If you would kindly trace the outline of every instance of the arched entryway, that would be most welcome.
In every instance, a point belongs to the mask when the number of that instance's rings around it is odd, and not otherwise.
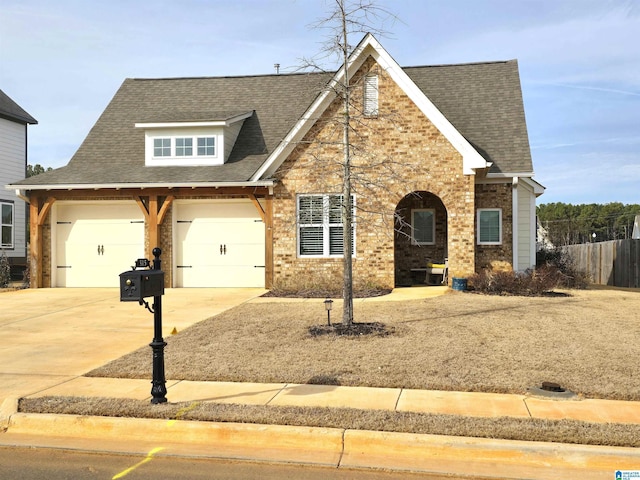
[[[436,195],[427,191],[414,191],[407,195],[397,204],[395,212],[395,235],[394,244],[395,282],[396,286],[406,286],[425,281],[425,274],[411,270],[426,268],[427,262],[441,263],[448,255],[448,224],[447,211],[441,199]]]

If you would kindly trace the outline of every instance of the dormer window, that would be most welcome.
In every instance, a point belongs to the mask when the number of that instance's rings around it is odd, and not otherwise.
[[[193,138],[176,138],[176,156],[192,156],[193,148]]]
[[[171,138],[154,138],[154,157],[171,157]]]
[[[222,120],[187,122],[155,123],[135,123],[136,128],[145,128],[145,166],[212,166],[224,164],[230,154],[245,119],[251,116],[254,112],[248,112],[243,114],[233,115]]]
[[[198,156],[215,156],[215,137],[199,137],[197,140]]]
[[[195,152],[195,156],[200,157],[215,157],[216,136],[197,136],[197,137],[153,138],[153,157],[156,158],[166,157],[164,158],[179,157],[194,157],[194,142],[197,146]]]

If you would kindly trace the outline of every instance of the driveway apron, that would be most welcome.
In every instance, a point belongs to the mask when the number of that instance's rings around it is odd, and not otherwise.
[[[143,307],[134,302],[120,302],[118,288],[56,288],[52,289],[29,289],[0,293],[0,405],[7,396],[23,397],[66,382],[149,343],[153,336],[153,315]],[[266,290],[245,288],[203,288],[199,289],[167,289],[163,298],[163,336],[167,337],[174,328],[180,331],[191,325],[263,294]]]

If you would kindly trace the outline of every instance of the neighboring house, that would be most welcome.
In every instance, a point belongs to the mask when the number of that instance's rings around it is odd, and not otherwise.
[[[27,162],[27,125],[32,124],[37,124],[37,121],[17,104],[0,89],[0,185],[3,186],[11,182],[17,181],[25,177]],[[0,188],[0,208],[1,232],[0,255],[6,254],[12,267],[26,266],[26,203],[10,190]]]
[[[32,285],[36,287],[91,286],[117,286],[118,275],[142,255],[152,259],[151,248],[160,245],[167,287],[254,287],[322,283],[342,275],[342,227],[338,214],[340,186],[339,168],[331,159],[342,159],[340,130],[333,121],[342,107],[331,85],[342,78],[342,69],[334,74],[305,74],[232,77],[125,80],[67,166],[13,184],[30,200],[31,224]],[[485,267],[523,270],[535,264],[535,200],[544,190],[534,179],[517,65],[514,61],[442,66],[401,68],[371,34],[364,37],[348,62],[360,143],[370,155],[358,150],[353,160],[356,174],[369,180],[366,186],[355,182],[354,283],[388,287],[411,283],[411,269],[424,267],[427,261],[448,258],[451,276],[465,276]]]
[[[536,251],[547,250],[553,249],[554,246],[549,237],[548,229],[544,228],[537,218],[537,234]]]

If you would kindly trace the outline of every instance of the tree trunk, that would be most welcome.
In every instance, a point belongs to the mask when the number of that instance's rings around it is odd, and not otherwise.
[[[350,127],[350,80],[347,66],[348,62],[348,40],[346,18],[344,7],[344,3],[340,0],[339,5],[342,11],[343,69],[344,67],[343,88],[343,148],[344,160],[342,194],[343,198],[342,203],[343,245],[343,316],[342,323],[349,326],[353,324],[353,283],[352,260],[352,231],[353,211],[351,197],[351,160],[349,131]]]

